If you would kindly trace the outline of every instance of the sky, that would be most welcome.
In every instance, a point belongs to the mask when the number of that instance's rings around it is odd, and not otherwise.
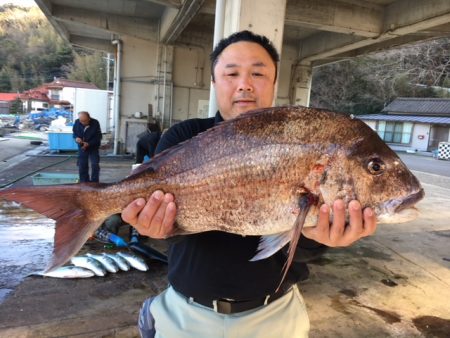
[[[3,5],[10,3],[19,6],[29,7],[32,6],[36,6],[34,0],[0,0],[0,6]]]

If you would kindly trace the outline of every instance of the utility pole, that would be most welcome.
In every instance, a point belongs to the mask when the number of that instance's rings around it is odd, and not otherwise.
[[[107,62],[106,71],[106,90],[110,90],[109,86],[110,80],[110,67],[111,53],[107,53],[106,64]]]

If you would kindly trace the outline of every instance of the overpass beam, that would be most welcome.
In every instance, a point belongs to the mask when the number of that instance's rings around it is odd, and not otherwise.
[[[338,33],[351,34],[370,38],[378,36],[381,32],[383,24],[383,7],[378,5],[372,5],[366,2],[358,5],[358,2],[348,3],[329,0],[292,0],[287,4],[286,13],[286,25],[293,26],[307,27],[324,31],[328,31]]]
[[[70,42],[74,45],[79,46],[90,49],[96,50],[100,50],[105,51],[110,53],[114,53],[115,52],[115,48],[111,45],[111,41],[109,40],[99,39],[76,35],[70,35]]]
[[[180,8],[178,9],[170,7],[166,9],[161,20],[160,37],[160,41],[164,44],[173,44],[186,27],[194,17],[198,13],[204,2],[204,0],[185,0]]]
[[[132,18],[124,16],[111,14],[88,10],[57,5],[52,6],[52,16],[58,21],[64,22],[77,25],[81,27],[89,28],[92,27],[101,31],[127,35],[146,40],[155,41],[157,40],[157,23],[146,19],[138,18]]]
[[[450,1],[446,0],[431,0],[427,1],[413,0],[398,0],[385,8],[383,26],[381,32],[375,37],[366,37],[354,35],[331,33],[322,31],[303,40],[300,45],[301,52],[299,58],[302,63],[318,61],[358,49],[363,50],[366,48],[377,48],[372,46],[385,44],[396,40],[401,41],[399,38],[410,35],[407,39],[408,42],[421,40],[421,36],[436,27],[447,24],[450,20]]]

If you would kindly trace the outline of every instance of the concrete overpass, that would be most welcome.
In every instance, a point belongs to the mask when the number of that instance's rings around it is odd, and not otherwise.
[[[309,105],[312,67],[396,46],[450,35],[450,0],[367,0],[363,1],[347,0],[215,0],[35,0],[38,5],[61,36],[74,45],[116,53],[116,109],[117,117],[116,140],[124,144],[129,140],[135,142],[134,135],[128,127],[134,121],[129,117],[135,112],[152,113],[167,126],[177,121],[193,117],[205,117],[214,112],[214,104],[208,111],[209,101],[214,102],[214,96],[210,94],[210,65],[208,56],[217,40],[235,31],[249,29],[267,36],[273,41],[282,54],[276,103]]]

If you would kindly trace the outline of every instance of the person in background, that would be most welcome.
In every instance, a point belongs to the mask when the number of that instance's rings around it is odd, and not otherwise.
[[[79,176],[80,182],[99,182],[100,167],[99,164],[100,159],[99,152],[102,136],[100,125],[96,119],[90,117],[90,115],[86,110],[78,113],[78,118],[75,122],[73,128],[73,136],[78,146],[78,158]],[[89,175],[89,160],[91,165],[91,175]]]
[[[286,248],[265,259],[254,262],[248,261],[257,251],[260,236],[243,236],[217,231],[210,231],[186,236],[175,236],[168,239],[168,278],[170,286],[156,297],[147,299],[142,306],[139,319],[139,329],[142,337],[213,338],[219,337],[246,338],[294,338],[307,337],[310,325],[305,305],[297,285],[302,278],[301,264],[293,264],[281,286],[277,289],[286,259]],[[267,38],[248,31],[241,31],[221,40],[211,54],[212,85],[215,89],[219,111],[211,118],[186,120],[171,127],[162,137],[157,148],[157,153],[183,142],[225,120],[230,120],[257,108],[270,107],[273,103],[279,56],[275,48]],[[362,209],[358,201],[351,201],[348,206],[349,224],[345,222],[345,203],[339,199],[332,205],[334,218],[330,224],[330,207],[322,205],[317,225],[303,230],[303,236],[327,246],[348,246],[360,238],[373,234],[376,228],[376,218],[371,208]],[[141,197],[129,204],[122,212],[123,219],[137,229],[141,235],[163,239],[174,233],[176,226],[176,197],[169,192],[154,191],[147,201]]]
[[[146,131],[138,135],[138,141],[136,145],[136,163],[143,163],[145,155],[149,157],[149,158],[153,157],[158,143],[160,139],[161,135],[161,129],[158,123],[148,123]]]

